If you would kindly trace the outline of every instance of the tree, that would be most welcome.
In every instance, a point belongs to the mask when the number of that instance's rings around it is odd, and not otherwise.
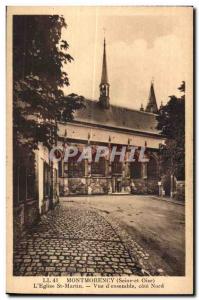
[[[162,154],[162,165],[164,172],[166,169],[168,173],[175,176],[178,180],[179,179],[183,180],[185,175],[185,82],[183,81],[179,88],[178,88],[182,94],[182,97],[170,96],[170,99],[166,105],[162,106],[157,117],[158,123],[158,127],[157,127],[166,138],[166,144],[163,150]]]
[[[57,135],[57,122],[61,117],[63,121],[72,120],[74,110],[81,108],[83,105],[82,101],[83,97],[72,94],[65,97],[62,88],[69,85],[68,74],[63,71],[63,65],[74,60],[68,52],[68,43],[61,39],[61,31],[66,25],[64,18],[62,16],[54,15],[38,16],[40,15],[15,15],[13,18],[13,144],[15,152],[15,156],[24,153],[26,158],[30,154],[37,148],[38,142],[42,142],[45,146],[49,147],[56,141]]]
[[[77,109],[83,107],[83,97],[73,94],[65,96],[63,92],[63,87],[69,85],[69,81],[67,73],[63,71],[63,66],[73,60],[71,56],[68,52],[68,43],[61,39],[61,31],[66,25],[64,18],[62,16],[52,15],[41,16],[37,15],[15,15],[13,18],[13,193],[14,205],[18,205],[18,201],[23,201],[27,198],[37,199],[35,164],[35,156],[34,150],[38,148],[39,141],[49,148],[57,142],[57,123],[59,120],[66,121],[73,119],[73,112]],[[50,198],[52,201],[53,195],[53,167],[51,161],[50,186]],[[50,205],[53,205],[51,200]]]

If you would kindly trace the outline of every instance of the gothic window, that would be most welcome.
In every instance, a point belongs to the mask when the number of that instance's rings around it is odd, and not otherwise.
[[[111,165],[112,170],[112,174],[122,174],[122,168],[123,162],[120,161],[120,155],[115,155],[114,160]],[[119,152],[122,150],[122,146],[121,145],[117,145],[116,147],[116,151]]]
[[[122,162],[116,160],[112,162],[112,174],[122,174]]]
[[[141,173],[141,162],[140,162],[137,160],[134,161],[136,162],[131,162],[130,167],[131,178],[137,179],[141,178],[142,174]]]
[[[85,175],[85,162],[86,161],[82,160],[79,162],[78,163],[77,158],[78,157],[69,159],[68,164],[68,177],[73,178],[77,178],[84,177]]]
[[[156,179],[158,176],[157,163],[156,159],[152,156],[150,156],[149,161],[147,167],[147,177],[150,179]]]
[[[94,159],[93,158],[91,165],[91,174],[95,176],[105,176],[105,164],[106,162],[104,157],[100,157],[99,161],[97,162],[96,163]]]

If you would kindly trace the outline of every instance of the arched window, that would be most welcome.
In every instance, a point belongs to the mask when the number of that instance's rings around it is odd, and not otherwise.
[[[111,164],[112,174],[119,175],[121,175],[122,174],[123,164],[120,160],[120,155],[115,155],[113,160]],[[122,150],[122,145],[113,145],[113,147],[116,147],[116,151],[119,152],[123,151]]]
[[[131,178],[132,178],[136,179],[141,178],[142,174],[141,173],[141,161],[140,163],[137,159],[133,162],[131,162],[130,166],[130,170]]]
[[[147,167],[147,177],[150,179],[156,179],[158,176],[158,172],[157,163],[156,159],[152,156],[151,157],[150,155],[149,160]]]
[[[105,164],[106,162],[104,157],[100,157],[99,160],[100,161],[95,162],[95,161],[94,157],[92,160],[91,167],[91,174],[95,176],[105,176]]]
[[[119,162],[121,161],[114,159],[116,160],[112,162],[112,174],[122,174],[122,162]]]
[[[80,162],[78,162],[74,160],[70,160],[68,163],[68,176],[71,178],[75,178],[84,177],[85,175],[85,161],[83,160]]]
[[[85,175],[85,160],[78,161],[78,159],[81,154],[80,150],[77,155],[74,157],[70,157],[68,161],[68,177],[71,178],[77,178],[84,177]],[[67,164],[66,162],[65,164]],[[65,173],[65,170],[64,171]]]

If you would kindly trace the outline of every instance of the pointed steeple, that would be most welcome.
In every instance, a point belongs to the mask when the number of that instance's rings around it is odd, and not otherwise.
[[[106,42],[104,37],[104,46],[103,57],[102,72],[101,80],[101,84],[108,84],[108,78],[107,67],[106,52]]]
[[[100,90],[100,95],[99,99],[100,105],[104,108],[109,108],[110,104],[109,103],[109,88],[110,86],[108,82],[107,62],[106,57],[106,42],[104,37],[104,43],[103,56],[102,71],[101,82],[99,86]]]
[[[157,113],[158,113],[158,109],[156,99],[154,88],[154,80],[152,80],[150,88],[149,96],[148,101],[148,103],[145,110],[146,112]]]

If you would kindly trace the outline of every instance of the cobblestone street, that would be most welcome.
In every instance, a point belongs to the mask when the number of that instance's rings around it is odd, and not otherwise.
[[[154,276],[165,275],[176,275],[180,276],[184,274],[184,259],[185,255],[184,236],[184,206],[148,196],[120,196],[103,196],[63,198],[55,209],[42,216],[40,222],[31,229],[23,238],[16,242],[14,249],[14,276],[94,276],[150,275]]]
[[[27,234],[15,245],[14,254],[14,275],[19,276],[100,276],[143,275],[134,258],[126,248],[123,242],[116,232],[107,220],[96,211],[87,207],[75,205],[70,201],[60,203],[53,211],[42,217],[40,223],[32,228],[31,232]]]

